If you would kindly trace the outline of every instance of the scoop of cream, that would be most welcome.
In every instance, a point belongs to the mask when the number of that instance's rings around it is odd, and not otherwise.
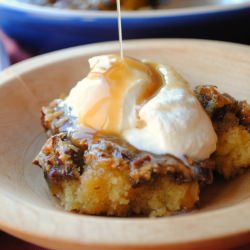
[[[171,68],[168,66],[145,61],[140,61],[129,58],[122,60],[117,55],[107,55],[91,58],[89,62],[91,70],[87,77],[78,83],[71,91],[69,95],[66,99],[66,103],[72,108],[72,112],[79,118],[79,122],[82,126],[89,127],[105,133],[118,134],[136,148],[156,154],[164,154],[169,153],[181,158],[184,155],[188,156],[195,160],[202,160],[208,158],[215,151],[216,147],[217,137],[212,125],[211,121],[197,99],[188,83]]]

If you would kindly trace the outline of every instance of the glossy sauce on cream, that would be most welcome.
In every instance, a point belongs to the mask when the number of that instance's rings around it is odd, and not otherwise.
[[[137,84],[137,80],[140,80],[139,75],[143,73],[147,79],[142,89],[136,98],[136,104],[138,107],[148,100],[158,92],[163,83],[162,78],[157,71],[153,63],[143,63],[131,58],[127,58],[121,59],[117,58],[117,61],[112,64],[105,72],[100,71],[99,68],[90,72],[87,78],[97,79],[101,82],[99,91],[103,91],[107,93],[107,95],[97,95],[93,104],[88,106],[87,110],[80,117],[80,123],[96,130],[104,133],[119,134],[121,131],[119,122],[122,117],[123,105],[125,105],[124,101],[129,89],[133,88],[132,84]]]

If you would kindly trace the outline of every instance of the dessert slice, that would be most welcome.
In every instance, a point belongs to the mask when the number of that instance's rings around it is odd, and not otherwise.
[[[89,59],[91,72],[74,87],[66,98],[53,101],[49,106],[42,109],[42,123],[47,132],[49,138],[36,158],[33,162],[43,168],[45,177],[52,192],[60,201],[66,210],[88,214],[122,216],[138,215],[155,216],[163,216],[193,209],[199,200],[199,194],[201,186],[212,182],[212,173],[214,166],[214,160],[208,159],[216,148],[217,137],[210,119],[187,82],[170,67],[162,64],[128,58],[121,58],[115,55],[106,55]]]
[[[70,115],[70,110],[63,100],[55,100],[49,106],[42,109],[42,123],[50,137],[34,161],[36,165],[42,167],[44,174],[52,193],[59,199],[61,204],[66,210],[95,215],[128,216],[132,215],[163,216],[193,209],[199,200],[200,184],[212,183],[212,170],[214,165],[212,160],[195,162],[187,158],[179,159],[172,155],[156,155],[138,150],[119,137],[104,135],[77,127],[76,119]]]
[[[198,86],[195,90],[198,99],[211,118],[218,137],[217,147],[215,152],[212,156],[216,163],[216,170],[222,174],[225,178],[229,178],[239,174],[250,167],[250,105],[244,101],[237,101],[229,95],[220,93],[216,87],[212,86]]]

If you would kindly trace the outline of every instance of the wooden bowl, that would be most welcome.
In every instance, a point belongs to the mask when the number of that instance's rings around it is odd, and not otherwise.
[[[188,214],[178,216],[162,218],[113,218],[79,215],[63,211],[49,192],[41,170],[31,164],[33,158],[37,154],[45,140],[45,136],[40,124],[39,112],[40,108],[54,98],[67,93],[76,82],[85,76],[89,69],[87,60],[94,55],[118,52],[118,44],[113,42],[73,48],[38,57],[16,65],[9,68],[0,74],[0,126],[1,136],[0,153],[0,225],[1,229],[15,236],[42,246],[54,249],[109,249],[188,249],[192,248],[207,249],[219,249],[238,246],[250,241],[250,171],[230,181],[221,181],[209,187],[205,190],[201,209]],[[193,85],[204,84],[217,84],[221,90],[227,92],[237,98],[250,100],[250,49],[246,46],[227,43],[197,40],[144,40],[125,42],[125,54],[133,57],[149,59],[172,65]]]

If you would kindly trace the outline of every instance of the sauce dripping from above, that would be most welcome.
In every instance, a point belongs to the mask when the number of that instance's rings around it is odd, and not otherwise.
[[[121,7],[120,0],[116,0],[117,4],[118,18],[118,32],[119,36],[120,52],[120,56],[122,60],[124,58],[123,53],[123,45],[122,30],[121,15]]]
[[[95,101],[90,104],[80,115],[79,119],[81,124],[88,127],[106,134],[121,134],[121,125],[128,112],[125,112],[126,107],[126,103],[131,94],[133,95],[135,90],[137,91],[135,99],[136,111],[137,115],[141,106],[148,100],[157,93],[163,83],[163,78],[157,69],[157,65],[150,63],[146,63],[130,58],[124,57],[123,50],[122,32],[121,13],[121,7],[120,0],[116,0],[118,16],[118,27],[120,50],[120,57],[114,56],[104,58],[100,58],[87,77],[95,82],[99,82],[99,86],[95,95]],[[143,124],[137,116],[137,127],[143,127]],[[102,60],[107,60],[107,58],[111,61],[106,64]]]

